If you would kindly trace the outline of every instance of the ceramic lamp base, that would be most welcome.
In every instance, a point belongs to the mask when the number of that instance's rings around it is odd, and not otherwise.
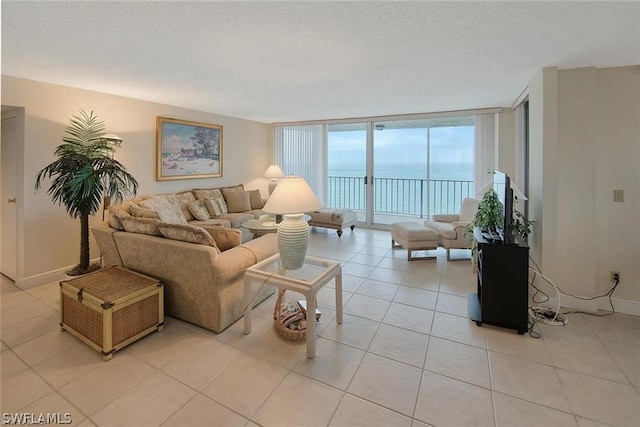
[[[269,196],[270,195],[271,195],[275,189],[278,184],[279,180],[277,179],[270,179],[268,185]]]
[[[304,263],[308,244],[309,230],[308,224],[304,219],[304,214],[293,214],[283,215],[284,219],[278,226],[277,239],[281,262],[283,270],[295,270],[301,268]]]

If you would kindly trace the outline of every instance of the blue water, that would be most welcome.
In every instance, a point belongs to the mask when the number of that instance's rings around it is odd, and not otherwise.
[[[374,211],[379,212],[427,217],[437,214],[453,214],[459,212],[463,198],[474,194],[473,172],[473,163],[434,163],[429,173],[425,164],[419,165],[393,164],[383,165],[374,171]],[[329,168],[329,206],[337,208],[344,208],[365,211],[366,190],[362,178],[365,174],[364,168],[342,166]],[[354,179],[336,180],[331,177],[353,177]]]
[[[405,178],[420,179],[443,180],[455,180],[472,181],[474,178],[474,170],[473,163],[432,163],[430,170],[428,170],[426,163],[418,163],[410,164],[404,163],[387,163],[374,167],[374,178]],[[346,163],[335,165],[329,165],[328,176],[353,177],[362,177],[366,174],[364,165],[360,165],[353,163]]]

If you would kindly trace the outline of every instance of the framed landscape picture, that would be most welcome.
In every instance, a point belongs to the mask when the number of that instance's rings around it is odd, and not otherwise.
[[[156,130],[157,154],[157,181],[167,180],[222,177],[223,130],[222,126],[161,117],[157,117]]]

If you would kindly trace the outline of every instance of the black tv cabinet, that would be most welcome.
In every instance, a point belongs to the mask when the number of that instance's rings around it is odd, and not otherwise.
[[[479,326],[484,323],[517,330],[519,334],[524,334],[528,329],[528,246],[520,243],[508,244],[490,242],[483,238],[480,229],[476,228],[473,235],[477,245],[477,293],[469,293],[468,298],[468,310],[470,318]]]

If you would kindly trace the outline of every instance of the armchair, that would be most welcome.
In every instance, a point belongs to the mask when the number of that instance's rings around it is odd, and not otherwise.
[[[470,249],[469,240],[466,234],[466,228],[474,219],[477,209],[479,201],[472,198],[468,197],[463,200],[459,214],[446,214],[434,215],[432,220],[425,221],[424,226],[438,233],[438,245],[447,250],[447,260],[451,260],[450,255],[450,249]]]

